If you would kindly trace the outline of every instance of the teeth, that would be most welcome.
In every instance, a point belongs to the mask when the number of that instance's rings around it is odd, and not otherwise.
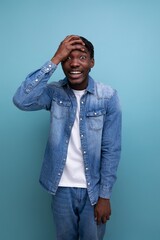
[[[73,71],[69,73],[73,74],[80,74],[82,72],[76,71]]]

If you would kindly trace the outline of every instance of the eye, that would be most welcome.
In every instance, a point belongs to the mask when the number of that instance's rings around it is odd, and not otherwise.
[[[87,57],[85,55],[81,55],[83,56],[80,56],[80,60],[85,60]]]
[[[71,57],[69,55],[66,59],[66,61],[72,60],[71,59]]]

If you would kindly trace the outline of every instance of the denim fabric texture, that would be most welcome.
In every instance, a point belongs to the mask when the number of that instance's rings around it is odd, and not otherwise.
[[[86,181],[87,179],[87,189],[90,201],[92,205],[96,204],[98,197],[106,198],[110,198],[112,192],[112,188],[115,182],[117,169],[120,158],[121,146],[121,110],[117,93],[117,91],[108,86],[96,82],[89,76],[86,92],[82,97],[80,103],[80,132],[81,144],[84,162]],[[31,111],[43,109],[49,110],[51,115],[50,120],[50,131],[46,148],[40,176],[40,182],[47,191],[54,195],[57,191],[59,182],[64,168],[67,155],[67,149],[72,127],[75,119],[76,109],[77,105],[76,98],[72,90],[69,86],[66,78],[57,82],[47,83],[57,66],[50,61],[48,61],[38,70],[29,74],[25,80],[17,90],[13,98],[15,105],[19,108],[26,111]]]
[[[52,205],[53,219],[55,224],[56,236],[56,240],[77,240],[81,239],[82,240],[102,240],[104,236],[105,232],[106,224],[102,224],[97,225],[94,216],[94,206],[91,205],[88,195],[87,190],[82,188],[59,187],[57,191],[56,195],[52,196]]]

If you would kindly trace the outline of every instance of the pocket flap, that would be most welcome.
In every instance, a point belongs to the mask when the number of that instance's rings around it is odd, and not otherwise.
[[[99,109],[101,110],[90,111],[86,113],[86,116],[91,117],[97,117],[105,114],[105,109]]]
[[[61,99],[53,98],[53,102],[54,101],[60,106],[69,107],[71,104],[71,102],[67,100]]]

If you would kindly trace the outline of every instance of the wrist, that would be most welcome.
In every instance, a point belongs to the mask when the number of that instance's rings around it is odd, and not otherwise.
[[[59,57],[54,56],[51,58],[52,63],[53,63],[57,65],[62,61],[58,58]]]
[[[109,198],[105,198],[99,197],[99,199],[97,200],[105,202],[110,202],[110,199]]]

